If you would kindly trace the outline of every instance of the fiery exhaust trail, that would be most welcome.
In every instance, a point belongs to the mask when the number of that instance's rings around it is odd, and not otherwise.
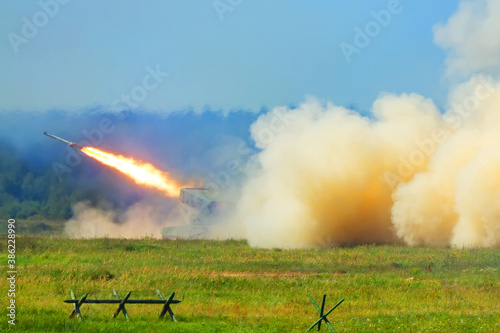
[[[129,158],[102,151],[92,147],[86,147],[71,141],[66,140],[45,131],[43,134],[56,140],[63,142],[76,149],[79,149],[88,156],[93,158],[104,164],[114,168],[125,174],[132,179],[138,184],[153,187],[164,192],[167,196],[178,197],[180,193],[181,186],[174,180],[170,178],[168,173],[159,170],[149,163],[145,163]]]
[[[167,196],[174,197],[178,197],[179,195],[181,186],[174,180],[170,178],[168,173],[162,171],[157,169],[152,165],[119,155],[115,155],[111,153],[105,152],[95,148],[89,147],[82,147],[80,150],[88,156],[93,158],[106,165],[112,167],[126,175],[132,179],[138,184],[153,187],[164,192]]]

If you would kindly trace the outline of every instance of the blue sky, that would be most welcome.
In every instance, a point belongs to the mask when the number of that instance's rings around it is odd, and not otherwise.
[[[111,109],[113,103],[135,90],[137,98],[132,109],[160,111],[166,113],[191,109],[199,112],[207,109],[225,112],[239,110],[258,111],[280,105],[295,105],[310,95],[342,105],[353,105],[363,112],[370,109],[371,104],[381,92],[416,92],[431,98],[441,107],[446,103],[448,84],[443,77],[445,52],[434,44],[432,28],[437,23],[445,23],[458,6],[456,1],[422,1],[400,0],[398,14],[391,15],[390,22],[371,38],[369,45],[353,56],[348,64],[339,46],[342,42],[353,44],[356,26],[363,30],[373,19],[371,11],[387,10],[392,0],[360,1],[251,0],[105,1],[67,1],[63,5],[55,0],[27,1],[9,1],[0,3],[0,111],[85,110],[89,108]],[[31,24],[38,23],[37,31],[16,45],[11,40],[25,37],[22,32],[27,19]],[[158,69],[165,74],[159,81],[145,80],[151,89],[145,90],[143,83],[147,74]],[[54,11],[52,17],[43,14],[42,4]],[[217,13],[217,7],[229,9],[222,13]]]

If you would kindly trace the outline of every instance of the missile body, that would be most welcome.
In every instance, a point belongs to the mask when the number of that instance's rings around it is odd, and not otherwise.
[[[57,140],[67,144],[72,147],[77,148],[81,150],[84,147],[74,142],[69,141],[56,136],[47,132],[44,132],[43,134]]]

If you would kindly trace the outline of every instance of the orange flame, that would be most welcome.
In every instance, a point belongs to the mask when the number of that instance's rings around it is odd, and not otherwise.
[[[153,187],[165,192],[166,195],[173,197],[179,196],[180,191],[180,187],[174,180],[170,179],[168,173],[162,171],[157,169],[152,165],[148,163],[144,163],[136,160],[119,155],[115,155],[92,147],[82,147],[81,151],[102,163],[118,170],[133,179],[138,184]]]

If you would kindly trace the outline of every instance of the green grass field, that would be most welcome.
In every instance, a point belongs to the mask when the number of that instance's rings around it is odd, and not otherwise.
[[[337,332],[500,332],[500,251],[492,249],[445,249],[371,245],[325,249],[296,250],[280,249],[252,249],[243,241],[179,240],[175,241],[107,239],[73,240],[62,237],[18,235],[16,241],[18,278],[16,287],[17,313],[15,328],[8,324],[6,315],[7,283],[5,278],[0,281],[3,313],[0,330],[40,332],[304,332],[317,318],[317,314],[307,297],[309,293],[320,303],[323,292],[327,294],[327,309],[344,297],[345,302],[328,316]],[[88,292],[92,298],[111,298],[111,290],[117,289],[122,297],[127,291],[134,291],[131,298],[156,298],[153,291],[158,288],[165,296],[174,291],[182,303],[172,306],[179,323],[157,319],[162,305],[126,305],[131,321],[126,322],[123,316],[111,320],[116,305],[82,305],[83,323],[67,318],[73,306],[63,303],[72,288],[78,296]],[[8,262],[5,249],[0,256],[3,266]]]

